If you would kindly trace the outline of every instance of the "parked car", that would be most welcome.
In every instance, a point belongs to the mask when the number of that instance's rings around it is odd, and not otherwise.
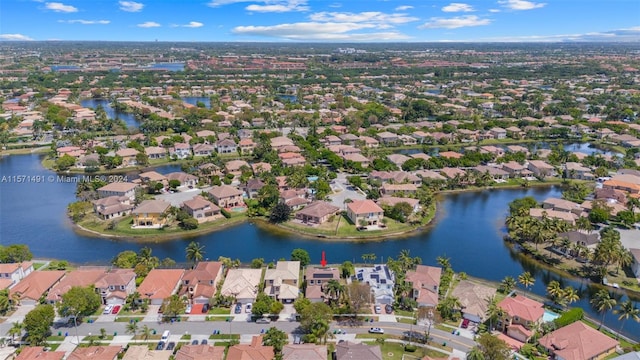
[[[161,341],[161,342],[158,343],[156,347],[156,350],[164,350],[165,343]]]
[[[245,311],[247,313],[251,313],[252,309],[252,303],[248,303],[246,306]]]
[[[375,328],[370,328],[368,332],[374,334],[384,334],[384,330],[380,328],[374,327]]]
[[[185,312],[185,314],[190,314],[192,309],[191,303],[190,305],[189,303],[186,307]]]
[[[202,313],[207,313],[209,310],[209,304],[207,303],[205,303],[202,308]]]
[[[121,308],[121,306],[120,305],[116,305],[113,307],[112,314],[118,314]]]
[[[393,306],[389,304],[388,303],[385,307],[385,311],[387,314],[391,314],[393,311]]]
[[[374,309],[376,314],[381,314],[381,306],[379,305],[375,305]]]
[[[197,340],[193,340],[191,343],[191,345],[198,345],[198,340],[196,339]]]
[[[257,318],[255,322],[259,324],[269,324],[271,322],[269,318],[264,318],[265,317],[261,318]]]
[[[468,328],[470,321],[470,320],[465,318],[462,322],[461,327],[464,329]]]
[[[208,344],[208,340],[206,339],[202,339],[200,342],[201,345],[206,345]]]
[[[103,311],[103,314],[110,314],[113,308],[113,305],[109,304],[110,305],[106,305]]]
[[[176,344],[174,343],[176,342],[169,342],[167,345],[166,350],[172,350],[174,349]]]
[[[242,311],[242,304],[238,303],[237,303],[234,310],[235,314],[240,314]]]

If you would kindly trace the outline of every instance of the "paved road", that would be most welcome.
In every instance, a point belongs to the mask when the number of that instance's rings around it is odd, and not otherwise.
[[[366,199],[366,195],[360,192],[355,190],[352,186],[348,184],[347,178],[347,174],[343,173],[338,173],[337,177],[332,185],[333,190],[337,193],[328,196],[333,205],[343,209],[345,208],[345,199],[357,200],[361,200]]]

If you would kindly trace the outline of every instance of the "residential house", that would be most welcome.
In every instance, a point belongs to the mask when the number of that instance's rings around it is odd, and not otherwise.
[[[208,304],[210,299],[214,297],[216,293],[218,284],[223,278],[223,267],[221,262],[213,261],[202,261],[198,263],[194,269],[187,270],[182,277],[181,295],[187,295],[189,300],[194,304]]]
[[[243,160],[233,160],[225,163],[225,172],[228,174],[232,174],[235,176],[239,176],[241,175],[244,168],[248,169],[252,169],[251,168],[247,162]]]
[[[360,136],[359,140],[363,142],[365,147],[368,148],[378,148],[379,146],[379,141],[371,137],[367,136]]]
[[[383,184],[380,190],[380,194],[390,196],[398,194],[409,195],[416,194],[418,190],[417,185],[409,184]]]
[[[132,210],[133,218],[133,223],[132,228],[163,228],[168,222],[167,217],[171,204],[163,200],[144,200],[139,206]]]
[[[307,191],[304,189],[292,189],[290,190],[281,190],[280,192],[279,201],[289,206],[294,212],[303,208],[303,207],[311,202],[307,197],[306,199]]]
[[[384,217],[384,213],[383,209],[370,199],[366,199],[364,200],[357,200],[347,204],[347,216],[353,224],[360,226],[365,223],[368,225],[379,225]]]
[[[320,140],[326,147],[336,145],[341,145],[342,143],[342,139],[341,139],[337,136],[333,135],[329,135]]]
[[[558,234],[559,237],[566,239],[572,244],[578,244],[589,248],[593,248],[599,243],[600,239],[600,235],[597,231],[589,232],[580,231],[572,230],[574,231],[563,232]]]
[[[517,178],[533,176],[533,172],[528,169],[527,167],[520,164],[514,161],[512,161],[502,164],[502,169],[506,171],[509,175],[509,177],[513,178]]]
[[[417,143],[417,139],[412,136],[406,135],[399,135],[398,137],[403,146],[409,146],[416,145]]]
[[[41,346],[26,346],[21,349],[20,354],[12,360],[62,360],[66,354],[65,351],[52,351],[49,349],[45,350],[45,348]]]
[[[98,280],[104,276],[106,269],[105,267],[97,267],[93,268],[79,268],[71,271],[48,291],[46,298],[47,303],[54,304],[62,300],[62,296],[68,292],[73,287],[87,287],[95,284]]]
[[[440,267],[435,267],[423,265],[418,265],[416,270],[411,270],[406,273],[405,281],[411,283],[412,289],[412,298],[417,302],[419,306],[435,307],[438,305],[439,293],[439,287],[442,270]]]
[[[402,184],[405,183],[412,184],[418,186],[420,186],[422,182],[421,178],[419,176],[403,171],[373,171],[369,174],[370,180],[378,181],[383,184],[388,183]]]
[[[212,196],[214,203],[220,207],[225,208],[231,208],[235,207],[244,206],[243,195],[242,191],[234,187],[228,185],[224,185],[216,186],[212,187],[207,193]]]
[[[232,296],[236,298],[237,302],[242,303],[248,303],[253,302],[256,298],[262,274],[262,269],[242,269],[229,269],[222,287],[220,294],[223,296]]]
[[[101,198],[110,197],[108,196],[126,197],[131,200],[135,199],[135,191],[138,185],[130,182],[113,182],[108,184],[97,189],[98,195]]]
[[[157,182],[162,183],[165,185],[167,184],[167,180],[166,176],[159,173],[155,171],[150,171],[146,172],[143,172],[138,175],[143,184],[147,184],[151,182]]]
[[[122,346],[90,346],[88,347],[76,347],[74,351],[67,357],[67,360],[117,360],[119,354],[122,350]]]
[[[356,143],[360,138],[357,136],[353,134],[347,133],[349,134],[344,134],[339,136],[340,140],[341,138],[341,143],[345,145],[356,145]]]
[[[202,345],[184,345],[177,351],[175,356],[175,360],[223,360],[224,358],[225,346],[215,346],[206,344]]]
[[[479,174],[488,174],[492,180],[498,182],[503,182],[509,179],[509,173],[506,171],[494,166],[479,165],[475,167],[472,170]]]
[[[393,146],[397,144],[399,140],[398,135],[395,134],[390,132],[384,131],[385,132],[381,132],[376,135],[379,141],[385,145],[388,146]]]
[[[330,280],[334,280],[338,281],[340,278],[340,274],[338,268],[310,266],[307,266],[304,275],[304,280],[306,285],[305,290],[305,297],[312,302],[317,302],[324,301],[325,298],[324,287]]]
[[[549,176],[553,176],[555,173],[555,168],[547,163],[541,160],[530,160],[527,167],[534,175],[543,178]]]
[[[271,138],[271,147],[276,150],[283,147],[288,146],[293,146],[295,145],[293,141],[285,136],[281,136],[277,137]]]
[[[416,142],[422,144],[428,141],[427,139],[431,138],[432,137],[431,134],[421,131],[415,131],[410,135],[416,139]]]
[[[229,347],[226,360],[273,360],[275,356],[273,346],[262,346],[263,340],[261,335],[252,337],[251,344],[239,344]]]
[[[442,151],[444,152],[440,152],[439,155],[441,157],[455,159],[459,159],[463,157],[463,154],[457,152],[451,151]]]
[[[263,162],[258,162],[260,163],[255,163],[251,165],[254,174],[257,175],[264,172],[271,172],[272,167],[271,164]]]
[[[494,139],[505,139],[507,136],[507,130],[497,127],[493,127],[495,128],[491,128],[489,131],[493,136]]]
[[[202,143],[197,144],[193,145],[193,152],[194,156],[211,156],[216,149],[215,147],[209,144],[203,143]]]
[[[300,261],[278,261],[275,268],[275,269],[266,269],[264,280],[265,284],[265,293],[279,301],[286,303],[292,303],[298,298],[299,290],[299,283]]]
[[[282,352],[282,360],[327,360],[327,345],[322,345],[312,344],[288,344],[283,347]]]
[[[36,305],[43,295],[44,295],[57,283],[62,279],[65,274],[65,271],[33,271],[9,290],[11,299],[15,295],[17,296],[21,304],[28,305]]]
[[[174,294],[178,289],[185,271],[182,269],[152,269],[141,283],[137,290],[140,295],[140,301],[148,299],[151,305],[161,305],[166,298]]]
[[[461,311],[463,318],[464,318],[476,323],[482,323],[485,319],[488,308],[488,304],[487,300],[493,297],[496,292],[496,288],[465,280],[461,280],[456,286],[451,295],[459,300],[459,301],[462,306]]]
[[[615,353],[616,349],[619,344],[618,341],[585,324],[581,321],[578,321],[558,329],[546,335],[539,339],[539,344],[543,346],[555,359],[570,360],[599,359],[604,359]]]
[[[260,179],[256,178],[252,178],[247,181],[242,187],[242,189],[248,198],[253,199],[257,198],[260,190],[261,189],[265,186],[265,183]]]
[[[169,182],[173,180],[179,181],[181,187],[186,187],[193,188],[197,186],[198,180],[196,176],[180,171],[181,172],[172,172],[165,175],[165,176]]]
[[[34,271],[33,264],[32,262],[24,262],[20,263],[0,263],[0,279],[6,279],[10,281],[10,284],[14,284],[18,282],[27,276]]]
[[[332,205],[330,203],[322,201],[315,201],[297,212],[295,216],[296,218],[304,223],[311,224],[321,224],[329,220],[331,217],[336,215],[340,210],[340,208]]]
[[[393,304],[394,298],[395,274],[390,270],[386,264],[379,264],[369,267],[356,267],[353,279],[370,286],[371,292],[374,300],[376,304]]]
[[[214,220],[220,218],[220,208],[208,200],[203,197],[199,195],[193,198],[193,199],[183,202],[182,208],[191,216],[197,220],[201,223]]]
[[[122,167],[125,167],[137,165],[137,161],[136,156],[138,154],[138,150],[130,148],[125,148],[119,150],[115,152],[116,155],[121,157],[122,159]]]
[[[563,220],[573,225],[579,216],[571,212],[552,210],[553,209],[531,208],[529,211],[529,215],[537,219],[541,219],[544,217]]]
[[[255,143],[252,139],[248,138],[244,138],[246,139],[241,139],[238,145],[239,145],[240,153],[242,155],[251,155],[256,147]]]
[[[169,149],[169,153],[172,158],[181,159],[185,159],[191,156],[192,154],[192,149],[190,144],[186,143],[175,143],[172,148]]]
[[[336,344],[336,360],[381,360],[383,359],[381,351],[380,346],[376,345],[369,345],[362,343],[354,343],[349,341],[346,341]]]
[[[148,346],[142,345],[136,345],[130,344],[128,347],[126,352],[122,358],[122,360],[169,360],[173,352],[169,351],[155,350],[150,350]]]
[[[215,143],[216,151],[221,154],[226,154],[237,153],[237,145],[234,140],[230,139],[222,139],[224,140],[220,140]]]
[[[524,343],[533,335],[533,331],[541,324],[544,313],[543,304],[521,295],[517,295],[512,297],[508,297],[502,300],[498,305],[503,311],[505,315],[501,321],[502,331],[506,333],[510,337]]]
[[[565,170],[564,171],[566,177],[572,179],[589,180],[593,180],[596,178],[589,168],[583,166],[582,164],[574,162],[567,162],[564,166]]]
[[[366,157],[359,153],[352,153],[348,154],[343,154],[342,157],[345,161],[349,161],[360,164],[361,168],[366,168],[370,166],[371,161]]]
[[[100,295],[104,304],[123,305],[126,303],[127,296],[133,294],[136,290],[136,273],[131,269],[110,269],[104,273],[95,283],[95,289]]]
[[[411,158],[405,155],[401,154],[391,154],[386,156],[386,158],[400,168],[401,168],[403,164],[407,161],[411,159]]]
[[[563,199],[559,198],[546,198],[542,203],[542,209],[548,209],[565,212],[570,212],[579,215],[584,211],[580,204],[575,203],[568,200]]]
[[[166,157],[167,153],[166,149],[162,147],[155,146],[145,147],[145,153],[148,157],[150,160],[155,159],[162,159]]]
[[[636,278],[640,278],[640,249],[636,248],[630,248],[629,250],[632,256],[632,261],[631,268]]]
[[[411,207],[413,212],[415,213],[420,210],[420,205],[418,199],[408,198],[402,197],[384,196],[377,200],[378,205],[383,206],[387,206],[392,207],[400,203],[406,203]]]

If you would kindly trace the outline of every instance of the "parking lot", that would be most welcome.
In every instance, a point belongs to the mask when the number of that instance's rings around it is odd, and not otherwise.
[[[366,199],[366,195],[362,192],[357,190],[350,185],[347,180],[347,174],[343,173],[338,173],[336,179],[332,182],[331,186],[334,193],[328,196],[329,200],[333,205],[343,209],[345,208],[345,199],[357,200],[361,200]]]

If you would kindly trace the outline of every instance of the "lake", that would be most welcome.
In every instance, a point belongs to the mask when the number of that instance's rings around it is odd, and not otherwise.
[[[105,99],[84,99],[79,102],[82,107],[95,109],[99,106],[103,107],[109,119],[114,119],[119,118],[123,120],[129,128],[139,128],[139,122],[135,118],[134,114],[119,111],[115,110],[111,105],[109,100]]]
[[[578,289],[582,300],[576,304],[597,318],[588,302],[589,296],[597,290],[584,281],[565,279],[550,271],[542,269],[520,257],[503,244],[504,220],[508,210],[508,203],[514,199],[530,195],[541,201],[548,197],[560,196],[560,190],[554,186],[541,188],[488,190],[481,192],[467,192],[442,196],[438,204],[438,213],[433,225],[423,232],[410,234],[400,239],[387,239],[373,242],[307,239],[292,234],[269,231],[251,223],[246,223],[196,238],[205,248],[207,258],[216,259],[220,256],[237,258],[246,263],[255,258],[263,258],[267,261],[276,261],[281,258],[288,258],[294,248],[303,248],[310,253],[312,262],[319,263],[322,250],[330,263],[340,263],[346,260],[362,262],[361,255],[367,253],[376,253],[377,262],[384,262],[390,256],[397,256],[402,249],[409,249],[412,256],[420,256],[425,264],[437,266],[436,257],[447,256],[456,272],[464,271],[472,276],[498,281],[509,275],[515,277],[527,270],[535,274],[536,282],[532,291],[540,295],[545,295],[546,284],[554,279]],[[97,238],[76,234],[65,213],[67,204],[74,201],[75,183],[47,181],[39,183],[0,183],[0,244],[23,243],[28,244],[36,257],[65,259],[78,264],[104,264],[122,250],[137,250],[148,245],[160,259],[170,257],[179,262],[185,262],[185,247],[192,239],[186,239],[140,244],[132,241]],[[0,174],[4,176],[22,175],[47,177],[55,174],[40,166],[41,154],[0,157]],[[625,334],[640,340],[640,324],[628,320],[625,325]],[[606,323],[614,329],[620,327],[614,315],[608,314]],[[163,173],[179,170],[178,166],[170,165],[158,171]]]
[[[211,101],[209,97],[202,97],[190,96],[188,97],[183,97],[181,98],[184,102],[192,105],[197,106],[197,103],[200,102],[204,103],[206,108],[209,109],[211,108]]]

